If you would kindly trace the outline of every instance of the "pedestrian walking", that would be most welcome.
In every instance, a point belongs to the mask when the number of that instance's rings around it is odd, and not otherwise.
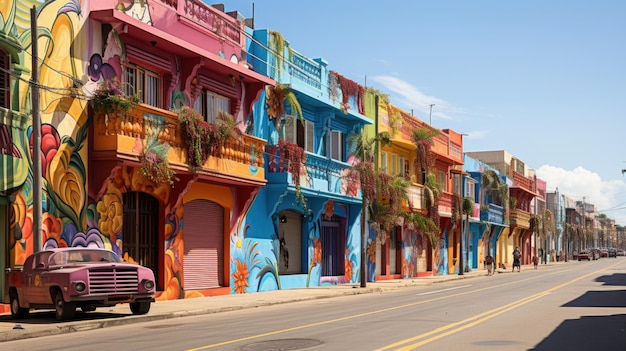
[[[494,260],[492,256],[491,255],[487,255],[484,261],[485,267],[488,273],[488,276],[492,275],[494,272]]]
[[[521,252],[519,248],[517,246],[513,252],[513,263],[512,272],[514,272],[516,267],[518,268],[518,272],[521,272]]]
[[[539,259],[537,256],[533,256],[533,259],[534,269],[537,269],[538,265]]]

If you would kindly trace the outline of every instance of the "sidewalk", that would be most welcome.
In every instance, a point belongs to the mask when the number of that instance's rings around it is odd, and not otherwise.
[[[18,321],[12,320],[10,314],[0,315],[0,342],[76,332],[129,324],[188,316],[209,314],[284,303],[386,291],[413,286],[428,285],[453,280],[473,278],[487,275],[485,270],[474,270],[463,275],[453,275],[433,276],[407,279],[372,282],[368,282],[365,288],[361,288],[359,284],[328,286],[300,289],[278,290],[274,291],[176,300],[160,301],[153,303],[150,312],[145,315],[133,315],[127,303],[108,308],[100,308],[86,316],[77,309],[77,316],[80,320],[65,322],[56,322],[52,311],[32,311],[30,318]],[[510,270],[497,269],[497,273],[511,273]],[[532,266],[523,266],[522,270],[532,269]]]

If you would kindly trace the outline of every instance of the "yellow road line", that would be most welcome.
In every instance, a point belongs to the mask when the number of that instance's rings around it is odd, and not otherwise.
[[[380,351],[392,349],[400,346],[409,343],[426,338],[432,335],[439,334],[411,345],[398,348],[395,350],[402,351],[406,351],[413,350],[426,344],[431,342],[464,330],[484,322],[490,319],[535,300],[548,295],[557,290],[600,272],[618,265],[620,261],[610,266],[581,276],[554,287],[528,297],[489,311],[473,316],[462,321],[451,323],[447,325],[419,335],[396,342],[374,351]]]
[[[506,286],[555,274],[562,274],[563,271],[560,271],[531,277],[511,282],[474,290],[457,293],[397,306],[339,318],[325,321],[308,324],[269,332],[236,339],[228,340],[223,342],[201,346],[197,348],[188,349],[187,351],[199,351],[232,344],[284,333],[325,325],[358,318],[382,313],[414,306],[437,301],[449,298],[471,294],[499,287]],[[438,332],[432,331],[421,336],[409,339],[393,344],[398,346],[424,337]],[[520,303],[529,298],[526,298],[491,311],[492,312],[486,312],[470,318],[472,320],[488,314],[516,303]],[[449,329],[464,322],[450,323],[450,327],[441,330]],[[596,272],[594,272],[577,279],[581,279]],[[547,291],[552,291],[557,288],[554,288]],[[574,270],[572,268],[564,271]],[[388,349],[384,347],[382,350]]]

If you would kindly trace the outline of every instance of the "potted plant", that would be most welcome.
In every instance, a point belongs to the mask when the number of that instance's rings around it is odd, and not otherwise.
[[[101,82],[90,100],[90,103],[93,109],[97,113],[102,113],[106,114],[115,113],[119,113],[124,114],[137,105],[140,101],[139,97],[135,95],[127,96],[124,92],[118,78],[112,78],[114,79],[106,80]]]

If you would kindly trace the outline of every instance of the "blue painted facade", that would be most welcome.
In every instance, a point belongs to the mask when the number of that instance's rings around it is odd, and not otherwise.
[[[265,75],[288,87],[295,95],[302,110],[302,119],[286,104],[286,113],[274,120],[268,114],[267,93],[272,94],[270,87],[256,99],[253,108],[255,119],[248,127],[259,138],[268,140],[264,164],[267,184],[254,195],[248,211],[231,244],[231,271],[236,272],[238,264],[246,264],[249,274],[246,292],[251,292],[359,282],[361,258],[361,198],[358,186],[347,175],[353,161],[348,142],[350,134],[362,132],[363,126],[374,122],[359,112],[358,96],[349,96],[347,105],[342,105],[341,87],[337,87],[324,59],[310,59],[292,50],[287,41],[281,51],[276,49],[276,33],[266,30],[256,30],[249,41],[248,58],[255,71]],[[306,158],[297,184],[284,151],[280,146],[281,141],[305,148]],[[282,56],[277,60],[276,53],[283,51]]]
[[[495,262],[501,262],[497,256],[497,242],[506,227],[508,229],[507,217],[504,207],[495,203],[493,198],[484,192],[482,188],[482,176],[485,170],[490,170],[494,172],[499,176],[503,183],[507,182],[506,177],[502,177],[498,170],[479,160],[464,154],[464,170],[473,181],[474,191],[474,201],[478,207],[479,215],[479,219],[470,223],[470,267],[475,269],[482,268],[482,263],[486,255],[490,255],[495,258]]]

